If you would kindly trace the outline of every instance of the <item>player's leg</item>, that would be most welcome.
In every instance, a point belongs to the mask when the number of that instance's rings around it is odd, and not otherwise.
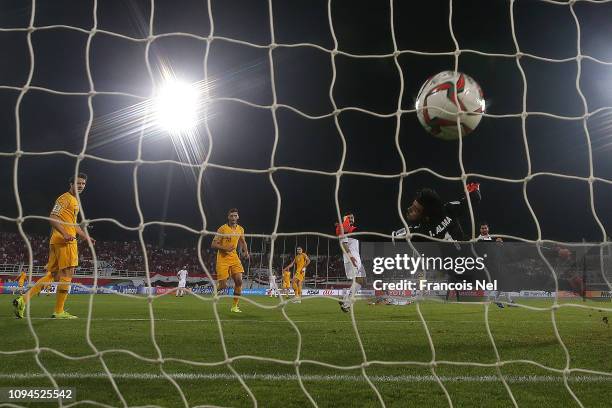
[[[52,246],[50,246],[47,268],[48,273],[42,278],[38,280],[35,286],[22,296],[13,300],[14,312],[17,318],[23,318],[25,313],[26,304],[30,301],[31,297],[39,293],[46,283],[52,282],[54,279],[52,272],[58,270],[58,260],[56,252]]]
[[[269,292],[268,296],[271,297],[275,296],[274,295],[274,289],[273,280],[272,276],[269,276]]]
[[[270,296],[273,297],[277,297],[278,295],[278,286],[276,282],[275,278],[271,278],[271,291]]]
[[[224,262],[220,262],[218,261],[216,265],[216,270],[217,280],[214,289],[214,293],[217,295],[223,295],[226,293],[227,285],[227,280],[229,277],[229,273],[230,267],[228,263]]]
[[[294,276],[293,280],[292,281],[292,287],[294,290],[295,295],[294,299],[294,303],[301,303],[301,294],[300,281],[297,276]]]
[[[344,296],[343,301],[345,307],[350,307],[352,300],[365,284],[365,278],[360,276],[355,276],[351,284],[350,289],[346,292]]]
[[[227,287],[227,279],[218,279],[216,282],[216,292],[218,295],[222,295],[225,294],[225,291]]]
[[[238,272],[234,272],[232,269],[232,278],[234,282],[234,294],[232,307],[231,312],[238,313],[242,312],[239,307],[239,299],[241,295],[242,291],[242,271]]]
[[[61,245],[57,245],[59,270],[56,275],[57,286],[56,295],[56,302],[54,312],[52,317],[60,319],[73,319],[77,317],[67,313],[64,309],[65,304],[70,288],[70,286],[75,269],[78,264],[77,244],[63,244]]]
[[[54,310],[52,317],[56,318],[65,319],[72,319],[77,317],[67,313],[64,309],[65,303],[68,296],[69,291],[72,278],[74,273],[75,267],[69,267],[61,270],[56,274],[57,287],[56,294],[56,302]]]
[[[299,300],[299,292],[297,284],[297,280],[296,277],[293,277],[291,284],[292,289],[293,287],[295,300]]]
[[[352,279],[351,287],[344,295],[341,303],[341,310],[344,312],[348,312],[353,302],[355,296],[361,289],[365,284],[365,270],[362,263],[360,258],[356,257],[357,264],[356,268],[351,262],[345,263],[345,271],[348,279]]]
[[[506,291],[505,294],[506,294],[507,306],[511,307],[515,307],[517,306],[515,303],[514,298],[513,300],[509,291]]]
[[[23,296],[25,303],[27,303],[32,297],[37,295],[43,290],[49,288],[50,284],[54,279],[52,273],[48,273],[38,280],[31,289],[27,291]]]
[[[344,266],[346,277],[351,280],[351,288],[354,281],[355,276],[356,272],[355,267],[350,261],[348,262],[344,262]],[[347,302],[350,296],[350,290],[346,291],[339,302],[341,310],[344,312],[347,312],[351,309],[349,304],[347,308]]]
[[[231,311],[236,313],[240,313],[241,311],[238,306],[239,302],[239,298],[242,292],[242,276],[244,269],[240,260],[237,255],[231,264],[229,272],[234,282],[234,293],[233,302],[232,306]]]

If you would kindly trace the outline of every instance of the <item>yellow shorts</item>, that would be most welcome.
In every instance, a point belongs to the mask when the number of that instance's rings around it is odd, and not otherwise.
[[[228,259],[217,260],[216,266],[216,270],[217,280],[224,280],[228,279],[232,275],[238,273],[243,273],[244,269],[237,255]]]
[[[78,248],[76,242],[72,243],[64,244],[50,244],[49,258],[47,265],[47,271],[51,273],[72,267],[78,266]]]
[[[291,281],[283,281],[282,285],[282,289],[289,289],[291,285],[290,282]]]
[[[301,282],[302,281],[304,280],[304,274],[303,272],[301,273],[295,273],[294,275],[294,279]]]

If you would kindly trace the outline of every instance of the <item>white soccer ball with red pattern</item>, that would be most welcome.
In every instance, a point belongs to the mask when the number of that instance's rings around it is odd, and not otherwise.
[[[460,72],[448,71],[443,71],[427,80],[422,86],[418,94],[416,102],[417,117],[424,128],[431,134],[436,137],[447,140],[457,139],[459,135],[459,127],[461,128],[461,135],[464,136],[472,132],[478,125],[485,110],[485,101],[482,90],[477,82],[469,76]],[[456,121],[459,115],[459,126]]]

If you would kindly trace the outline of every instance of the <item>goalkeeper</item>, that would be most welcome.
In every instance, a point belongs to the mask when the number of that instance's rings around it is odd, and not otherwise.
[[[444,203],[436,191],[430,188],[423,188],[417,192],[416,196],[408,210],[406,216],[410,233],[414,234],[418,233],[427,236],[425,237],[412,237],[411,240],[416,242],[421,241],[431,241],[427,237],[450,241],[457,241],[464,240],[465,236],[460,223],[460,218],[470,213],[466,196],[458,200]],[[470,183],[466,186],[469,194],[469,198],[473,206],[478,205],[481,200],[480,185],[477,183]],[[402,238],[406,237],[407,233],[406,229],[403,228],[392,233],[393,238]]]
[[[460,221],[462,217],[469,216],[468,202],[466,197],[453,201],[443,202],[437,192],[430,188],[423,188],[417,192],[416,196],[406,214],[410,234],[420,234],[424,236],[411,236],[411,242],[432,242],[436,239],[455,242],[452,249],[442,244],[444,254],[454,258],[461,256],[461,247],[454,241],[461,241],[466,238]],[[469,194],[469,200],[473,206],[477,206],[481,200],[480,185],[476,183],[469,183],[466,187]],[[474,280],[474,277],[469,277],[464,274],[452,273],[448,277],[452,281]],[[392,233],[392,238],[404,238],[408,235],[406,229],[403,228]],[[451,293],[447,292],[447,299]]]

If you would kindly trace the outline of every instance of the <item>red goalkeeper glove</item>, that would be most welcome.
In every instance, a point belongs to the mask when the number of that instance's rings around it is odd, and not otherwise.
[[[466,186],[468,193],[471,193],[477,190],[479,190],[479,183],[470,183]]]

